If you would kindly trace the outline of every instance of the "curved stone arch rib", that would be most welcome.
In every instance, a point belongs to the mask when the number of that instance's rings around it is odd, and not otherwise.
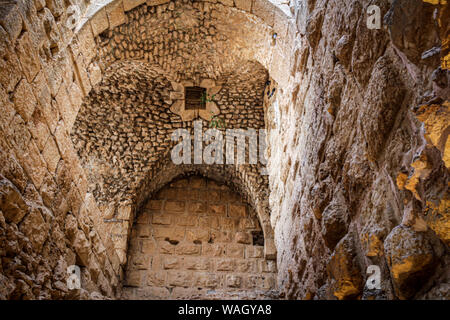
[[[121,19],[117,20],[124,13],[130,11],[143,4],[154,6],[171,3],[171,0],[94,0],[86,9],[83,15],[77,25],[75,30],[78,31],[90,20],[97,15],[102,15],[106,14],[109,26],[116,24]],[[255,15],[269,25],[273,27],[275,17],[281,17],[287,19],[291,18],[292,14],[289,6],[279,0],[238,0],[234,1],[224,0],[219,0],[218,3],[241,10]],[[202,2],[213,2],[206,0]],[[212,3],[217,3],[216,1]]]
[[[132,208],[139,208],[154,190],[166,184],[178,175],[194,172],[198,172],[202,175],[225,183],[235,180],[234,187],[239,190],[240,194],[245,195],[251,205],[257,213],[265,237],[265,256],[269,259],[275,259],[275,251],[273,231],[270,224],[270,218],[268,206],[268,182],[259,173],[257,166],[229,166],[218,175],[208,171],[209,166],[182,166],[175,168],[169,155],[170,145],[164,154],[157,155],[158,159],[151,166],[150,172],[133,173],[135,179],[128,186],[133,187],[132,198],[107,199],[108,205],[101,208],[110,217],[112,200],[119,200],[113,207],[115,213],[113,215],[116,220],[128,219]],[[170,79],[171,75],[164,72],[156,66],[133,60],[128,61],[122,60],[111,66],[105,74],[104,80],[111,79],[116,85],[111,85],[104,91],[105,82],[97,85],[93,93],[106,92],[109,100],[111,95],[121,95],[120,88],[133,91],[143,92],[142,84],[146,89],[146,81],[153,82],[157,77],[162,77],[165,83],[164,88],[172,86]],[[109,128],[111,123],[105,118],[95,118],[96,112],[92,113],[88,110],[81,109],[75,123],[73,134],[75,138],[74,142],[77,147],[79,141],[90,142],[78,132],[80,122],[85,127],[101,128],[104,123]],[[78,150],[84,166],[93,176],[94,180],[98,181],[96,174],[102,175],[104,170],[108,171],[114,168],[113,163],[92,163],[96,154],[90,154],[90,150],[81,145]],[[95,105],[88,103],[84,106],[89,106],[103,114],[110,114],[115,112],[116,108],[115,104],[107,104],[105,109],[97,109]],[[116,187],[128,181],[126,176],[121,173],[120,177],[111,176],[115,182]],[[251,74],[240,79],[239,75],[242,70],[237,70],[237,74],[233,73],[228,79],[238,78],[246,84]],[[130,230],[129,227],[121,231],[125,241]],[[160,175],[164,172],[173,172],[168,178],[162,179]],[[101,153],[100,160],[109,158],[108,154]],[[119,86],[117,79],[128,79]],[[255,68],[254,63],[242,68]],[[122,243],[119,250],[126,247],[126,243]],[[102,188],[110,182],[101,182]],[[259,65],[261,72],[266,72],[263,67]],[[124,252],[119,251],[120,256],[124,258]],[[216,169],[223,169],[223,166],[216,166]],[[94,189],[90,186],[92,193],[96,194]],[[120,179],[119,185],[114,179]],[[98,204],[105,204],[104,199]],[[136,103],[135,107],[140,107]],[[136,187],[132,186],[136,182]]]

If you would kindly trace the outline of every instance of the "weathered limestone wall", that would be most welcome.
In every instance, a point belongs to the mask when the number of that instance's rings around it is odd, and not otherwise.
[[[149,201],[138,215],[131,236],[128,262],[122,298],[143,299],[227,299],[272,298],[277,297],[276,286],[276,261],[264,259],[263,234],[257,217],[252,208],[242,201],[241,197],[225,186],[201,177],[195,176],[189,178],[177,179],[161,190]]]
[[[0,6],[0,98],[2,110],[0,120],[0,299],[39,299],[82,298],[108,296],[113,297],[118,286],[121,272],[120,262],[106,234],[101,231],[103,220],[92,195],[87,192],[87,179],[69,137],[66,115],[72,112],[81,94],[80,78],[67,44],[74,33],[64,25],[68,14],[62,1],[5,1]],[[81,267],[83,289],[69,292],[66,285],[68,265],[77,265]]]
[[[272,114],[269,137],[270,154],[269,167],[271,217],[278,252],[279,284],[289,298],[313,299],[392,298],[449,298],[448,249],[449,226],[448,185],[449,71],[438,69],[440,62],[439,47],[443,41],[442,56],[447,55],[448,27],[448,6],[438,6],[420,1],[318,1],[291,2],[298,29],[291,67],[289,84],[280,91],[268,112]],[[380,6],[382,16],[386,15],[380,30],[368,30],[366,11],[370,3]],[[370,264],[381,267],[382,290],[368,290],[365,283],[369,275],[365,272]]]

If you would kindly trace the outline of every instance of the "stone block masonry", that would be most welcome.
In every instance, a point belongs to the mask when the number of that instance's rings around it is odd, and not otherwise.
[[[138,213],[131,235],[123,294],[123,298],[140,299],[226,299],[255,295],[260,299],[277,297],[276,284],[276,261],[265,259],[263,243],[256,235],[261,235],[262,231],[257,216],[250,206],[245,203],[239,195],[227,187],[212,180],[196,176],[175,180],[161,190],[147,202],[142,212]]]
[[[449,62],[450,2],[431,0],[284,1],[266,0],[45,0],[0,0],[0,248],[0,299],[73,299],[122,298],[195,297],[253,299],[271,296],[273,273],[277,272],[279,290],[287,299],[449,299],[449,138],[450,79]],[[183,87],[202,86],[214,100],[207,109],[232,128],[267,128],[268,177],[260,175],[258,166],[174,165],[168,156],[171,132],[177,128],[192,129],[191,115],[183,111]],[[157,199],[152,195],[176,177],[193,173],[225,182],[247,200],[258,216],[264,236],[244,200],[223,200],[223,190],[204,180],[188,180],[188,186],[167,187],[176,190]],[[65,274],[69,265],[80,266],[82,290],[68,289]],[[383,24],[381,29],[367,29],[367,8],[372,5],[379,5]],[[368,289],[366,269],[374,264],[380,267],[381,290]],[[206,129],[209,114],[198,112]],[[143,255],[141,251],[158,252],[156,256]],[[128,251],[129,230],[133,231]],[[123,283],[127,294],[120,294]]]

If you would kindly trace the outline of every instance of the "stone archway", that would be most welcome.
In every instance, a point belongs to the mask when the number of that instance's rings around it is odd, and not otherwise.
[[[139,299],[245,299],[251,298],[268,299],[277,297],[276,287],[276,261],[264,259],[264,244],[263,233],[255,212],[241,197],[226,186],[209,179],[194,175],[186,178],[178,178],[166,185],[147,201],[138,213],[131,233],[123,293],[122,298]]]
[[[448,127],[449,89],[448,55],[449,5],[443,1],[412,0],[396,1],[341,1],[311,0],[289,1],[291,16],[265,0],[102,0],[47,1],[3,0],[0,10],[0,103],[5,111],[0,114],[0,164],[0,243],[1,251],[0,298],[44,299],[114,297],[120,289],[131,222],[153,192],[165,184],[157,172],[143,172],[136,166],[141,179],[133,180],[134,166],[146,156],[132,151],[144,148],[130,138],[122,161],[116,168],[105,161],[90,173],[89,150],[97,149],[107,157],[114,144],[95,145],[108,139],[82,139],[84,126],[103,118],[86,111],[82,104],[107,93],[100,86],[113,79],[109,74],[140,64],[139,70],[163,69],[162,106],[173,106],[169,88],[180,87],[200,86],[205,79],[215,81],[228,72],[253,63],[257,71],[261,66],[270,82],[264,92],[263,115],[260,119],[268,130],[268,180],[253,169],[225,172],[223,179],[236,180],[260,218],[264,231],[271,224],[276,242],[279,285],[287,298],[326,299],[383,299],[448,298]],[[63,280],[69,265],[79,265],[83,288],[70,293]],[[383,287],[375,292],[365,287],[368,266],[380,265]],[[382,29],[367,28],[367,9],[375,3],[386,16]],[[74,2],[85,16],[74,19],[77,25],[66,23],[74,14]],[[141,117],[133,117],[121,134],[143,121]],[[155,161],[165,165],[168,158],[163,149]],[[107,101],[129,89],[119,87]],[[142,78],[144,83],[153,87],[153,77]],[[120,191],[109,187],[112,181],[122,185]],[[178,114],[183,104],[175,103],[173,115]],[[179,89],[173,100],[182,100]],[[112,211],[106,205],[113,198]],[[105,128],[96,124],[92,131]],[[132,83],[130,92],[139,86]]]
[[[114,61],[126,59],[145,60],[151,63],[158,62],[161,67],[166,66],[176,75],[185,72],[186,66],[192,66],[197,64],[196,69],[186,72],[191,79],[199,69],[213,77],[215,73],[221,74],[220,69],[227,65],[232,67],[241,61],[257,61],[263,65],[277,82],[286,84],[289,73],[284,63],[289,55],[292,44],[293,31],[292,20],[285,14],[289,10],[279,8],[266,0],[253,1],[247,5],[240,1],[235,4],[226,1],[215,3],[204,1],[193,2],[171,1],[133,1],[133,5],[123,4],[122,0],[95,2],[88,8],[85,15],[79,22],[71,47],[86,93],[102,78],[102,73]],[[169,42],[179,43],[182,35],[195,44],[196,56],[185,57],[185,51],[194,49],[186,46],[174,48]],[[172,55],[178,51],[183,54],[178,62]],[[197,63],[192,63],[192,58],[197,59]],[[209,66],[216,65],[216,71]],[[168,52],[165,58],[161,55]],[[220,55],[214,54],[215,49]],[[196,31],[199,37],[195,39]],[[147,25],[142,25],[145,20]],[[203,25],[206,20],[207,26]],[[164,52],[159,50],[169,50]]]

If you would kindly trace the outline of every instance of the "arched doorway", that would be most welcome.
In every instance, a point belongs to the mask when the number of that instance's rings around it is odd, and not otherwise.
[[[150,199],[137,214],[131,233],[123,294],[123,298],[134,299],[231,299],[272,298],[276,297],[276,261],[264,259],[264,236],[257,216],[252,207],[248,205],[242,197],[232,189],[213,180],[196,175],[196,176],[178,178],[166,185]]]

